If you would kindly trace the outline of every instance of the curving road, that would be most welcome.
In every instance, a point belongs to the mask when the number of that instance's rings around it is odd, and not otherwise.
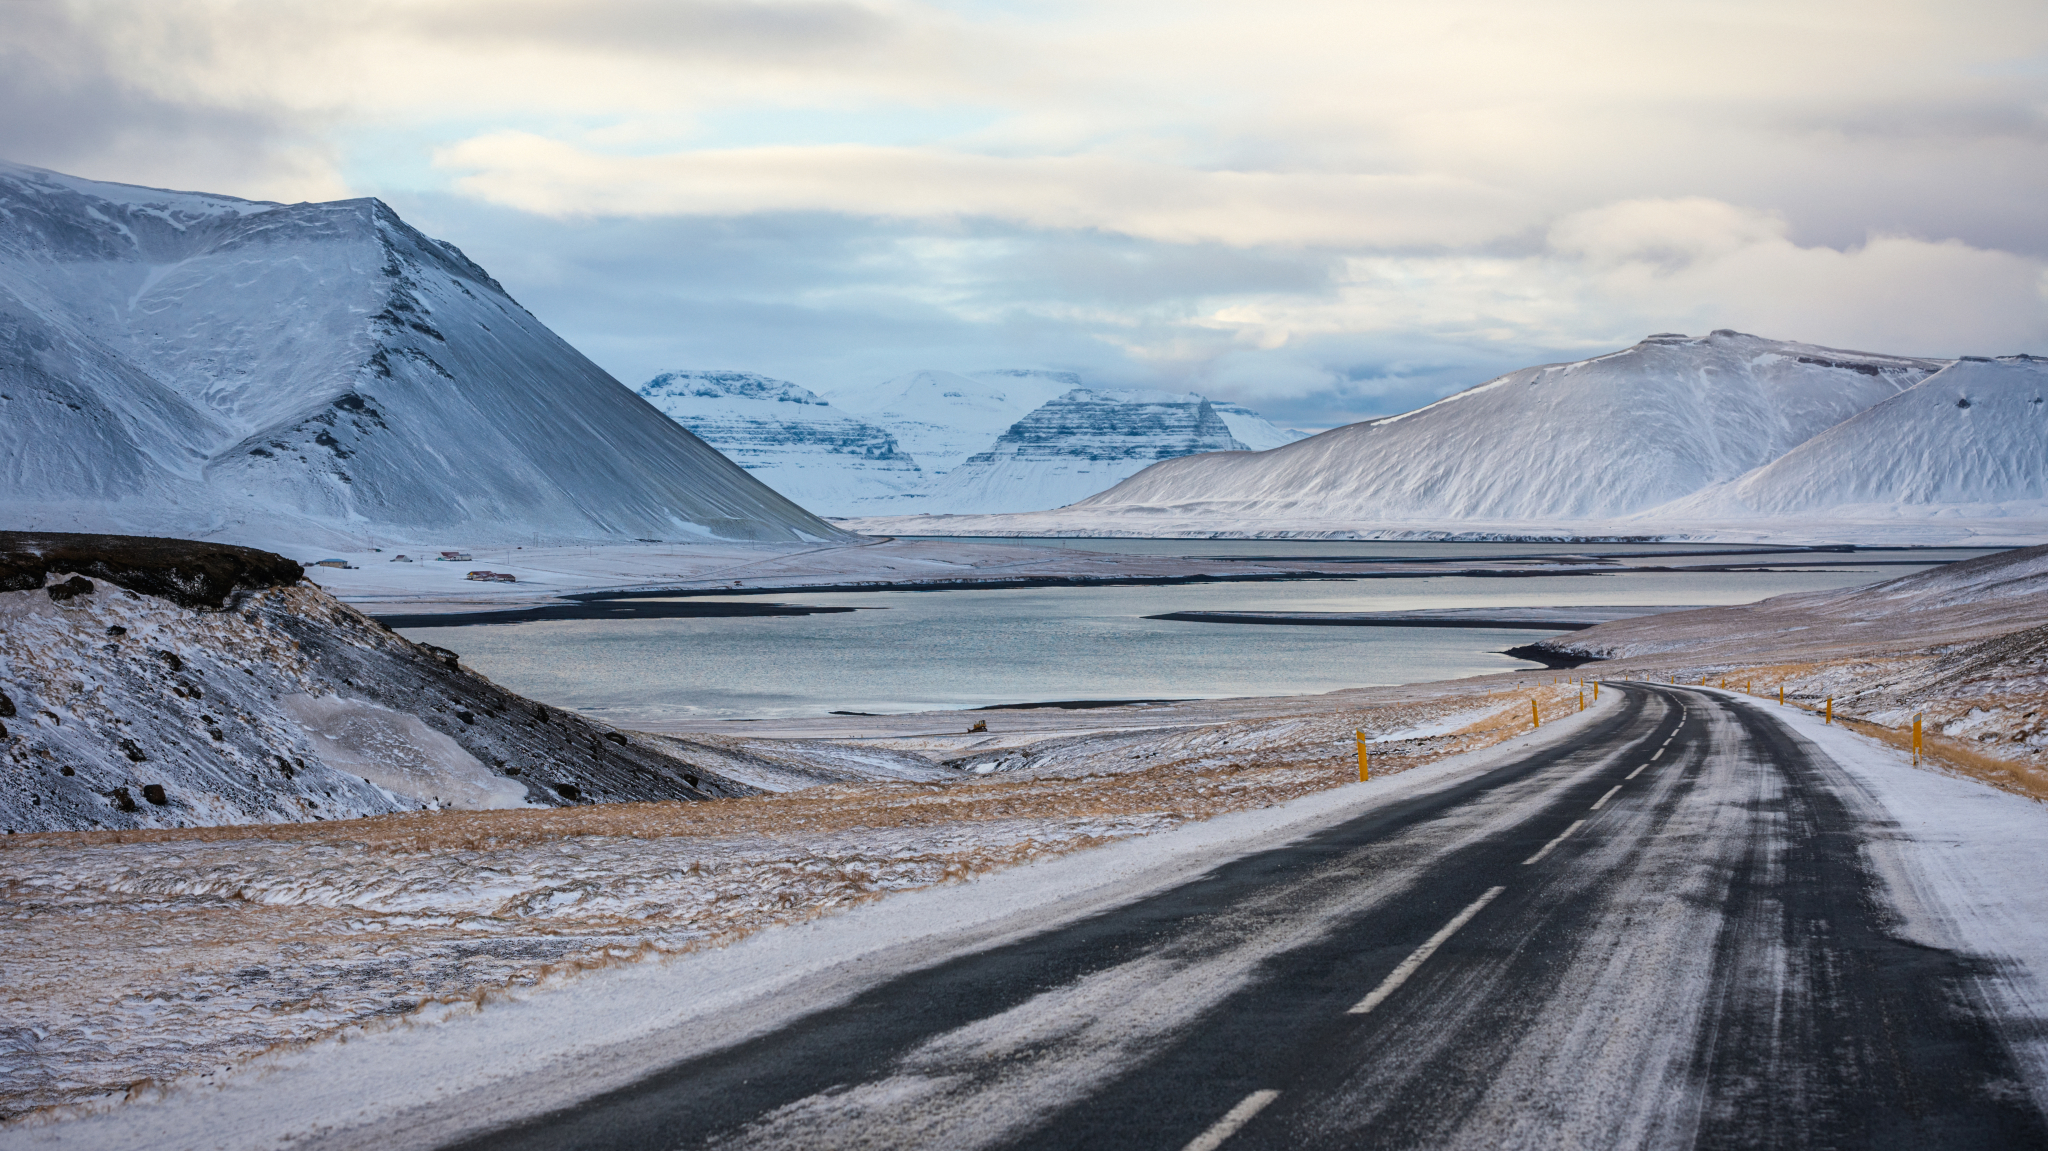
[[[1830,759],[1754,704],[1679,688],[1634,684],[1578,738],[1274,849],[1238,859],[1163,892],[1039,935],[903,975],[763,1036],[661,1070],[631,1086],[461,1145],[489,1149],[932,1147],[1117,1148],[1876,1147],[2048,1147],[2048,1128],[1996,1023],[1995,963],[1896,940],[1883,888],[1858,849],[1888,819]]]

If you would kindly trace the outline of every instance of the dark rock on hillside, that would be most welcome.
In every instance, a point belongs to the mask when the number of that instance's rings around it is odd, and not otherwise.
[[[135,592],[158,597],[187,608],[223,609],[234,592],[296,585],[305,575],[300,564],[272,553],[237,546],[151,537],[62,533],[0,532],[0,592],[43,588],[49,574],[60,572],[82,573]],[[49,589],[52,598],[63,599],[93,591],[88,581],[77,578]]]
[[[299,578],[299,565],[267,553],[188,541],[14,534],[3,539],[9,590],[0,591],[0,716],[0,829],[20,831],[210,825],[348,818],[434,807],[482,808],[730,797],[759,791],[690,758],[676,744],[613,729],[521,697],[462,667],[453,654],[408,641]],[[97,581],[94,591],[54,596],[49,591]]]

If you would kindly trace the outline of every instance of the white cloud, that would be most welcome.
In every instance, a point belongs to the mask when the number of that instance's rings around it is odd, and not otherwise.
[[[1278,347],[1297,336],[1371,332],[1421,332],[1468,341],[1533,344],[1565,349],[1626,343],[1657,329],[1702,332],[1719,326],[1844,347],[1933,355],[1980,354],[2038,348],[2048,339],[2048,311],[2039,288],[2048,266],[2043,260],[1959,243],[1882,234],[1848,249],[1797,245],[1778,216],[1701,198],[1623,201],[1567,216],[1551,227],[1546,250],[1523,257],[1355,257],[1337,300],[1305,302],[1276,298],[1240,302],[1214,310],[1203,321],[1253,346]]]
[[[104,178],[280,198],[373,194],[436,207],[427,225],[480,258],[610,367],[752,366],[831,383],[816,373],[1020,361],[1081,365],[1134,382],[1209,383],[1255,397],[1338,395],[1329,404],[1397,403],[1495,366],[1613,346],[1649,331],[1730,327],[1833,344],[1938,354],[2046,349],[2048,149],[2048,6],[2016,0],[1558,0],[1534,5],[1513,0],[1110,0],[989,5],[897,0],[533,0],[64,0],[11,6],[0,32],[0,155]],[[579,246],[601,231],[611,245],[601,261]]]
[[[847,145],[753,148],[650,156],[603,155],[527,133],[505,133],[465,141],[436,153],[436,164],[462,174],[457,187],[482,199],[548,215],[738,215],[752,212],[821,211],[905,219],[983,217],[1047,229],[1092,229],[1177,243],[1369,246],[1470,245],[1494,239],[1532,223],[1530,211],[1515,195],[1466,179],[1421,173],[1396,175],[1205,171],[1102,154],[1010,158],[939,149]]]

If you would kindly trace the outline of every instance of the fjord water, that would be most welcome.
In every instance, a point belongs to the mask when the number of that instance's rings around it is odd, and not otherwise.
[[[1061,700],[1192,698],[1305,693],[1461,677],[1537,666],[1501,653],[1553,633],[1521,629],[1276,626],[1176,622],[1143,618],[1174,611],[1377,611],[1443,608],[1734,604],[1779,594],[1867,584],[1981,552],[1941,551],[1812,554],[1813,561],[1855,565],[1785,572],[1631,572],[1590,576],[1444,577],[991,590],[782,593],[769,597],[692,597],[694,601],[780,602],[858,610],[836,614],[541,622],[407,630],[408,636],[457,650],[469,665],[516,692],[626,725],[667,720],[805,716],[840,711],[883,713]],[[1316,543],[1317,554],[1470,556],[1559,551],[1558,545]],[[1302,554],[1306,542],[1088,541],[1100,545],[1173,545],[1183,554]],[[1610,545],[1601,552],[1644,551],[1640,545]]]

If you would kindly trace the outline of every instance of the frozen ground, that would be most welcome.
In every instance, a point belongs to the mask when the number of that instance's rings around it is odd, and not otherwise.
[[[0,1128],[0,1144],[11,1147],[310,1146],[432,1146],[478,1126],[558,1107],[637,1079],[648,1067],[711,1052],[833,1006],[901,974],[998,947],[1164,891],[1254,851],[1296,842],[1345,820],[1430,795],[1491,766],[1580,740],[1596,708],[1484,752],[1440,760],[1368,785],[1322,788],[1275,803],[1219,808],[1219,816],[1134,838],[1094,816],[1100,849],[1035,862],[958,885],[944,885],[660,962],[617,964],[547,992],[481,997],[348,1033],[348,1041],[280,1049],[228,1073],[137,1092],[132,1105],[87,1105],[65,1122],[31,1120]],[[1782,720],[1846,774],[1857,811],[1890,818],[1866,847],[1898,931],[1913,942],[1986,959],[2001,973],[2002,1016],[2021,1029],[2046,1015],[2039,976],[2048,966],[2048,890],[2037,883],[2048,815],[2042,806],[1944,773],[1914,769],[1894,750],[1788,709]],[[1585,845],[1566,875],[1604,867],[1643,817],[1637,813]],[[1207,970],[1192,957],[1162,966],[1138,955],[1093,981],[1150,973],[1180,983]],[[2040,1040],[2021,1038],[2015,1051],[2028,1089],[2046,1082]],[[1655,957],[1662,933],[1644,928],[1628,935],[1616,959]],[[1013,792],[969,784],[952,792],[1016,803]],[[1042,1016],[1068,1002],[1056,989],[1030,1001]],[[1485,833],[1509,812],[1479,812],[1467,835]],[[1233,985],[1179,987],[1206,1004]],[[882,879],[871,889],[845,888],[850,903],[874,890],[921,885]],[[1057,1044],[1019,1065],[1024,1074],[1072,1046]],[[1679,961],[1666,975],[1688,988],[1691,966]],[[509,817],[480,812],[452,818],[485,822]],[[787,797],[751,805],[757,810],[799,802]],[[1228,951],[1212,958],[1225,966],[1244,957]],[[1071,1035],[1083,1047],[1109,1036]],[[1647,797],[1669,785],[1644,780]],[[1599,983],[1582,992],[1602,1003]]]
[[[0,841],[0,952],[8,955],[6,1042],[0,1060],[0,1106],[13,1113],[120,1097],[146,1083],[213,1074],[269,1050],[440,1012],[434,1005],[545,986],[584,968],[687,951],[873,898],[1293,798],[1354,779],[1353,729],[1388,735],[1374,746],[1386,774],[1526,731],[1527,693],[1455,686],[1444,699],[1407,689],[1274,701],[1257,717],[1180,708],[1174,725],[1071,735],[1023,752],[928,747],[920,757],[873,748],[724,739],[735,758],[770,749],[784,759],[830,764],[833,755],[922,761],[932,777],[976,781],[839,784],[759,800],[405,816],[312,825],[12,836]],[[1554,715],[1576,707],[1575,689],[1553,684],[1542,693]]]
[[[1420,572],[1420,565],[1376,565],[1341,559],[1243,559],[1097,552],[1015,544],[864,538],[853,543],[810,546],[723,543],[474,548],[469,561],[455,563],[429,558],[462,545],[460,540],[422,539],[415,543],[383,542],[383,549],[331,552],[349,568],[311,567],[307,576],[341,599],[375,614],[485,611],[557,602],[565,595],[628,591],[697,591],[903,586],[1041,581],[1054,582],[1148,581],[1211,577],[1246,579],[1385,571]],[[1617,564],[1590,555],[1573,560],[1446,561],[1441,570],[1534,571],[1619,570]],[[516,583],[474,582],[464,577],[477,568],[514,574]],[[297,555],[303,561],[328,556]],[[396,561],[399,554],[418,562]]]

